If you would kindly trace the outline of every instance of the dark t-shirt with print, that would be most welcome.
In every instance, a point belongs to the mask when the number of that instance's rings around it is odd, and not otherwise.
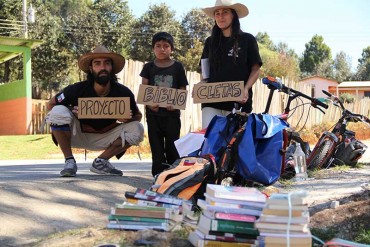
[[[169,67],[157,67],[153,61],[145,64],[140,74],[140,76],[149,80],[149,85],[156,86],[173,88],[180,89],[180,87],[186,87],[188,84],[188,80],[187,80],[185,71],[183,66],[180,62],[176,61]],[[158,115],[163,116],[180,116],[180,110],[171,111],[167,111],[167,108],[160,107],[158,112],[151,111],[147,106],[146,110],[146,114]]]
[[[235,60],[233,54],[233,43],[230,37],[222,37],[220,47],[222,48],[221,53],[220,65],[216,68],[214,64],[210,63],[210,71],[209,69],[210,76],[207,81],[208,83],[230,81],[244,81],[245,85],[251,72],[252,65],[257,64],[262,65],[262,61],[260,56],[257,42],[254,36],[248,33],[240,33],[237,55]],[[215,103],[206,103],[202,104],[202,107],[212,107],[218,109],[230,111],[234,108],[234,102],[217,102]],[[240,105],[243,112],[252,112],[252,97],[253,95],[252,90],[249,90],[249,98],[245,105]],[[211,37],[207,37],[202,55],[202,59],[209,57],[211,46]]]
[[[55,100],[57,105],[63,105],[69,107],[78,106],[78,98],[100,97],[96,93],[93,87],[91,82],[85,81],[81,81],[68,86],[55,96]],[[134,116],[138,112],[138,108],[135,99],[135,97],[131,90],[125,86],[117,82],[111,83],[111,88],[109,94],[104,97],[130,97],[130,108]],[[117,121],[115,119],[80,119],[81,124],[86,124],[92,127],[96,130],[101,130]]]

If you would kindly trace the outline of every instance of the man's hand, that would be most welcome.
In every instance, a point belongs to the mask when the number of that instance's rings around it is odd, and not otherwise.
[[[71,110],[73,114],[74,114],[77,119],[78,117],[78,106],[73,106],[73,108]]]
[[[133,117],[132,110],[130,110],[130,117],[128,118],[117,119],[117,121],[123,123],[127,123],[134,120],[131,118]]]

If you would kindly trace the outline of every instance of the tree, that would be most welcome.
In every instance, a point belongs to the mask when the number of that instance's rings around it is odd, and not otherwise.
[[[199,63],[200,61],[203,48],[203,43],[196,39],[195,39],[192,47],[186,50],[186,53],[182,57],[181,54],[178,58],[178,59],[184,66],[188,71],[196,71],[200,72]]]
[[[104,44],[112,50],[122,54],[123,56],[128,57],[131,43],[132,32],[133,33],[132,25],[134,21],[134,18],[129,9],[127,2],[119,0],[96,0],[93,5],[93,11],[97,14],[98,18],[98,25],[102,30],[102,37],[103,39],[101,43]]]
[[[174,57],[176,58],[180,51],[182,51],[182,46],[180,40],[184,33],[179,22],[175,18],[175,12],[170,9],[166,4],[163,3],[158,5],[151,5],[148,11],[143,14],[133,25],[135,32],[132,39],[130,55],[132,59],[142,61],[148,61],[153,59],[153,55],[151,43],[152,37],[155,33],[161,31],[165,31],[171,34],[174,38],[175,45]]]
[[[195,8],[193,9],[192,9],[184,16],[182,20],[181,25],[188,36],[190,38],[188,39],[197,40],[203,43],[207,37],[211,35],[211,31],[214,24],[214,20],[206,15],[202,10]]]
[[[181,40],[183,49],[183,53],[182,51],[177,58],[181,62],[182,62],[186,70],[193,71],[199,71],[199,63],[203,49],[203,46],[206,39],[211,34],[211,30],[214,24],[214,20],[208,17],[204,12],[199,9],[194,8],[187,13],[182,20],[181,25],[185,33]]]
[[[304,51],[302,59],[300,63],[300,67],[301,71],[304,76],[313,75],[317,72],[322,70],[322,68],[316,68],[320,65],[318,64],[325,62],[323,66],[327,68],[325,65],[326,64],[327,66],[328,62],[327,60],[331,60],[331,51],[329,47],[324,43],[323,37],[318,35],[314,35],[310,42],[305,44],[306,49]]]
[[[370,46],[366,47],[368,48],[363,49],[362,56],[358,61],[359,63],[356,74],[355,73],[354,78],[355,80],[364,81],[369,81],[370,79]]]
[[[256,40],[261,44],[262,44],[267,48],[272,51],[276,50],[276,48],[274,44],[269,35],[265,32],[264,33],[258,32],[256,36]]]
[[[334,71],[334,79],[339,82],[342,82],[350,79],[352,73],[351,72],[351,65],[349,57],[342,51],[341,52],[337,54],[334,60],[334,65],[333,63]]]

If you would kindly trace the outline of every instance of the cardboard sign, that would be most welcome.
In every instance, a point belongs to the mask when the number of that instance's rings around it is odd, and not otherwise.
[[[228,81],[226,82],[204,83],[199,83],[194,85],[193,92],[193,103],[211,103],[215,102],[234,101],[240,101],[243,99],[244,87],[244,81]]]
[[[90,98],[78,98],[78,119],[96,119],[100,118],[105,119],[121,119],[130,118],[130,97],[94,97]]]
[[[186,101],[188,92],[185,90],[165,87],[153,86],[141,84],[139,90],[137,99],[137,103],[147,105],[159,105],[160,107],[164,107],[171,106],[175,109],[185,110],[186,105]]]

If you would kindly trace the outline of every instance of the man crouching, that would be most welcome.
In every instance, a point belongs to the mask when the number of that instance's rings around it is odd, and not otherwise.
[[[126,150],[133,145],[138,145],[143,139],[143,126],[140,122],[142,117],[142,114],[137,106],[134,95],[131,90],[117,81],[116,74],[122,70],[125,64],[125,59],[121,55],[111,52],[105,46],[97,46],[93,52],[81,56],[78,61],[79,68],[87,74],[87,80],[75,83],[66,87],[59,93],[50,99],[47,106],[50,111],[46,117],[46,122],[50,124],[54,142],[58,144],[65,157],[65,164],[64,169],[59,173],[63,177],[76,177],[77,165],[72,152],[72,147],[90,150],[104,150],[93,162],[90,171],[100,174],[123,176],[122,171],[115,168],[108,160],[114,156],[121,157]],[[89,119],[78,119],[78,98],[91,98],[92,97],[128,97],[130,100],[130,118],[122,119],[105,119],[101,118]]]

